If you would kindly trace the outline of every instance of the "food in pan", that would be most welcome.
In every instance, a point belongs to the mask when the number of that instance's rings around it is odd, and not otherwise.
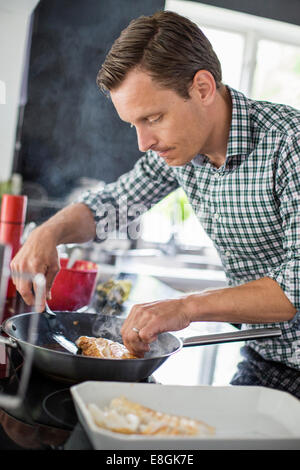
[[[129,400],[122,396],[117,398],[112,399],[108,407],[103,410],[93,403],[88,404],[87,407],[95,423],[100,427],[115,432],[126,434],[157,435],[199,436],[207,436],[215,434],[215,428],[201,421],[181,416],[173,415],[153,410],[138,403]]]
[[[129,352],[127,348],[122,344],[108,339],[84,336],[80,336],[76,341],[76,344],[81,351],[83,355],[93,357],[115,359],[136,359],[137,357]]]

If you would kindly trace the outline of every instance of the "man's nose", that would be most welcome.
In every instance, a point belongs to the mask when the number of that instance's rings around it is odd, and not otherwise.
[[[158,140],[157,139],[151,130],[147,129],[140,129],[136,128],[138,144],[139,149],[141,152],[145,152],[151,148],[152,146],[156,145]]]

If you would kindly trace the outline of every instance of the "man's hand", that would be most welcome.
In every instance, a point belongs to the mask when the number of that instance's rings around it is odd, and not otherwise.
[[[271,323],[292,320],[297,310],[291,303],[277,282],[270,278],[266,277],[234,287],[227,287],[188,294],[176,300],[166,300],[136,305],[132,309],[121,331],[124,343],[129,350],[135,354],[142,356],[149,348],[149,343],[153,342],[160,332],[181,330],[194,321],[206,321],[240,323]]]
[[[39,227],[32,232],[23,246],[11,262],[11,270],[17,274],[29,274],[33,276],[39,273],[43,274],[46,278],[46,296],[50,295],[50,290],[55,277],[60,268],[58,255],[56,247],[60,244],[73,243],[81,243],[86,242],[94,238],[96,234],[96,228],[92,212],[86,205],[80,203],[73,204],[60,211]],[[17,289],[22,296],[25,302],[31,306],[34,302],[34,287],[31,281],[25,280],[16,275],[12,277]]]
[[[158,301],[136,305],[132,308],[128,317],[124,323],[121,331],[124,344],[129,350],[138,356],[143,356],[150,348],[149,344],[156,340],[159,333],[171,331],[175,331],[183,329],[189,325],[190,321],[183,297],[179,299],[175,299]],[[139,330],[138,332],[133,330],[133,328]]]
[[[32,276],[41,273],[46,277],[46,289],[45,296],[49,297],[52,284],[56,275],[60,268],[59,259],[56,247],[56,244],[53,238],[46,228],[39,227],[32,232],[23,246],[15,256],[11,263],[11,269],[13,276],[13,281],[18,291],[28,305],[33,305],[35,300],[34,295],[34,286],[30,279],[25,279],[21,274],[29,274]],[[41,308],[45,307],[41,304]]]

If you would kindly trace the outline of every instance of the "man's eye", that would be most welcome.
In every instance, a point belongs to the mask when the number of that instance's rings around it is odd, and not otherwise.
[[[149,122],[150,124],[154,124],[160,121],[161,120],[161,116],[158,116],[157,118],[149,120]]]

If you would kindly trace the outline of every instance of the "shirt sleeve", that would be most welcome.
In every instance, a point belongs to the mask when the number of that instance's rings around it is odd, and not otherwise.
[[[178,187],[178,183],[172,168],[167,165],[155,152],[147,151],[137,162],[132,170],[118,178],[117,181],[106,185],[100,189],[89,190],[82,194],[75,202],[79,202],[87,205],[93,214],[96,225],[96,236],[94,241],[99,242],[103,241],[107,238],[108,234],[117,231],[126,232],[129,225],[139,220],[141,215]]]
[[[290,301],[298,311],[300,308],[300,134],[298,137],[288,138],[288,144],[282,155],[276,172],[275,185],[276,194],[278,198],[280,214],[282,219],[282,227],[284,234],[283,245],[284,255],[284,259],[281,265],[269,272],[267,276],[275,280],[280,286]]]

